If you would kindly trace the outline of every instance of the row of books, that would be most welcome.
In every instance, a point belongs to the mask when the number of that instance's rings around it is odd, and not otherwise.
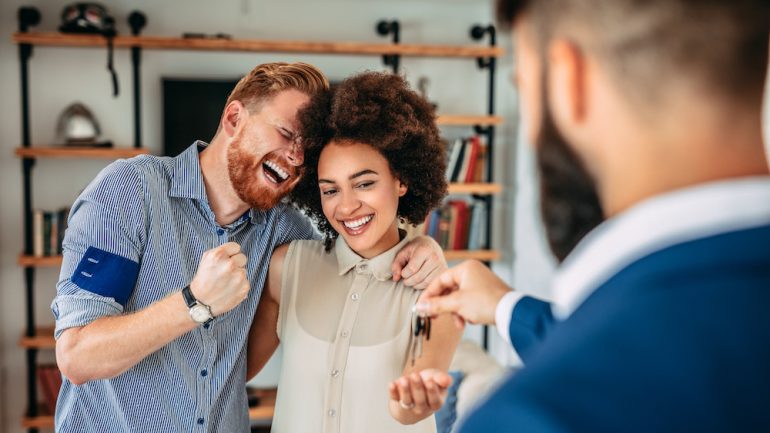
[[[446,174],[447,181],[453,183],[467,183],[488,182],[486,169],[487,151],[487,145],[485,141],[481,136],[476,135],[465,138],[459,138],[448,144],[447,153],[448,158]]]
[[[444,250],[472,250],[485,248],[487,241],[487,217],[488,209],[485,201],[478,199],[468,200],[449,200],[440,208],[432,212],[426,219],[423,229],[423,234],[427,234],[436,240]]]
[[[62,251],[62,242],[69,212],[69,208],[62,208],[55,211],[34,210],[32,223],[33,233],[33,255],[36,257],[61,255]]]
[[[37,366],[36,371],[39,387],[41,391],[43,406],[47,409],[49,414],[55,413],[56,403],[62,384],[62,377],[58,367],[54,364],[42,364]]]

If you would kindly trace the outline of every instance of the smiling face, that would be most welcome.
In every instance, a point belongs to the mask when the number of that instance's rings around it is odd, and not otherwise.
[[[262,103],[261,109],[251,113],[244,111],[247,117],[243,126],[232,140],[228,149],[228,170],[230,180],[239,198],[253,208],[264,210],[274,207],[296,184],[302,173],[303,153],[298,143],[296,118],[298,110],[308,102],[309,96],[297,90],[285,90]]]
[[[394,176],[386,159],[379,151],[367,144],[332,141],[321,151],[318,167],[318,178],[323,213],[332,226],[345,240],[350,248],[364,258],[372,258],[395,246],[399,241],[397,212],[399,200],[407,191],[407,186]]]

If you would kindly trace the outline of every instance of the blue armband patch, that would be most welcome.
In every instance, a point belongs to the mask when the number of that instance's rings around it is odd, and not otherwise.
[[[77,267],[71,278],[72,282],[82,289],[106,297],[112,297],[124,307],[133,291],[139,272],[139,264],[131,260],[109,252],[93,247],[89,247]]]

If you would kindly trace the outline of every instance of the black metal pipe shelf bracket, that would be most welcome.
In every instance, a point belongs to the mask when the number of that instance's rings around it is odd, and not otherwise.
[[[137,46],[131,46],[131,52],[133,87],[134,121],[134,148],[142,148],[141,114],[141,74],[140,70],[141,60],[141,48]],[[128,22],[133,36],[138,36],[147,23],[147,18],[142,12],[136,11],[132,11],[128,18]]]
[[[376,26],[376,30],[379,35],[385,37],[392,34],[392,40],[393,44],[400,44],[400,26],[399,21],[394,19],[390,21],[384,20],[379,21]],[[396,54],[385,54],[383,57],[383,62],[386,66],[390,67],[395,75],[399,72],[400,60],[400,55]]]
[[[31,146],[30,125],[29,80],[28,64],[33,52],[33,46],[29,44],[19,44],[21,95],[21,146],[27,148]],[[32,215],[32,189],[31,180],[32,172],[35,162],[34,158],[22,158],[23,183],[24,249],[25,254],[31,255],[33,250]],[[27,393],[28,415],[33,417],[38,415],[36,370],[37,350],[33,348],[26,351],[27,374],[26,378],[27,386]],[[26,318],[25,335],[30,337],[35,335],[34,297],[34,283],[35,271],[33,267],[26,266],[24,270],[25,278],[25,286]],[[29,28],[40,23],[41,17],[39,10],[33,7],[19,7],[17,14],[19,31],[23,33],[28,32]],[[38,429],[28,429],[32,433],[37,433]]]
[[[487,114],[491,116],[495,114],[495,83],[496,61],[496,57],[481,57],[477,59],[477,65],[480,69],[484,69],[488,70]],[[494,147],[495,129],[494,125],[489,125],[485,126],[475,125],[474,129],[476,133],[485,135],[487,139],[487,153],[486,166],[487,178],[489,182],[493,182],[493,153]],[[470,37],[476,41],[482,41],[487,35],[489,38],[489,47],[496,47],[496,31],[493,25],[481,26],[483,25],[474,25],[470,30]],[[485,249],[491,249],[492,206],[494,198],[490,195],[483,198],[487,207],[486,220],[486,238]],[[485,350],[489,349],[489,327],[484,325],[482,338],[483,342],[483,346]],[[484,263],[491,267],[491,262],[487,261]]]

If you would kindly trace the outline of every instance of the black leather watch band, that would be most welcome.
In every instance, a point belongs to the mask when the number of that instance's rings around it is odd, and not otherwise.
[[[182,289],[182,293],[188,308],[191,308],[198,303],[197,299],[194,296],[191,291],[191,289],[189,285]]]

